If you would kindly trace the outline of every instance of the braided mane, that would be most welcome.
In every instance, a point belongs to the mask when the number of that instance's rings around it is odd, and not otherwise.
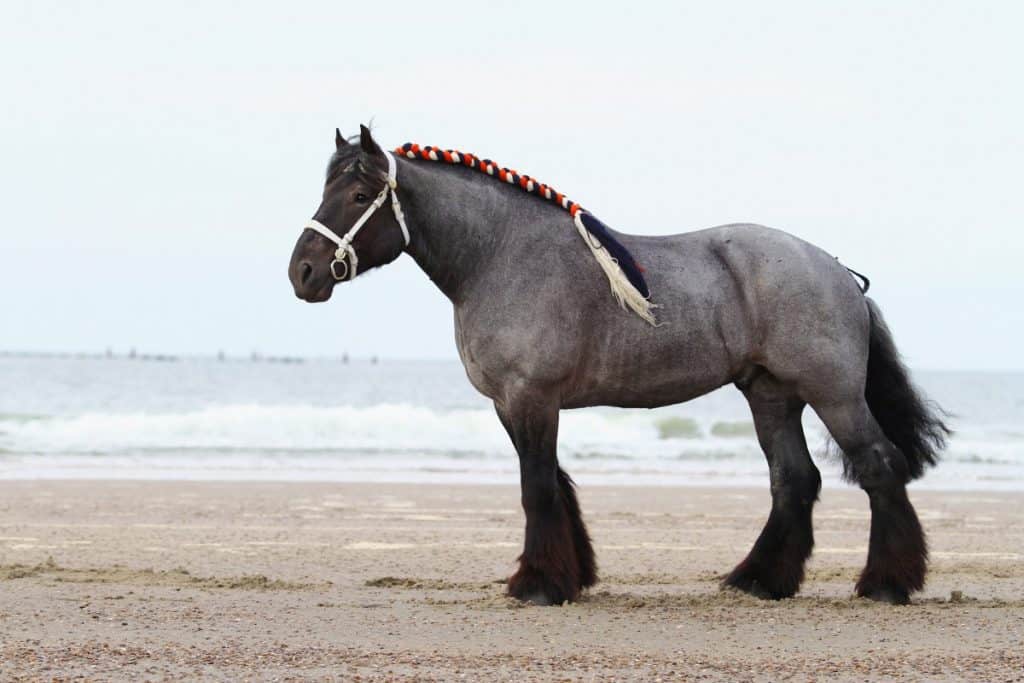
[[[472,154],[449,149],[445,150],[431,146],[422,147],[413,143],[406,143],[400,147],[395,149],[395,153],[410,159],[420,159],[464,166],[478,171],[512,185],[516,185],[526,192],[554,202],[574,216],[583,209],[579,204],[570,200],[563,194],[525,174],[501,166],[489,159],[482,159]]]
[[[608,277],[613,294],[623,307],[627,306],[651,324],[655,324],[649,290],[641,268],[627,249],[612,234],[608,226],[560,192],[530,176],[499,165],[491,160],[468,153],[431,146],[423,146],[413,143],[406,143],[394,150],[395,154],[411,159],[420,159],[468,167],[521,189],[526,192],[555,203],[570,214],[577,228]]]

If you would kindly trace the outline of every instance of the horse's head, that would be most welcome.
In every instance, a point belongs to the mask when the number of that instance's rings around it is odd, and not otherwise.
[[[359,145],[350,143],[336,130],[336,150],[329,164],[321,204],[295,245],[289,266],[289,277],[298,297],[310,303],[329,300],[336,282],[353,279],[358,274],[393,261],[401,254],[408,242],[395,192],[394,160],[379,147],[365,126],[361,126]]]

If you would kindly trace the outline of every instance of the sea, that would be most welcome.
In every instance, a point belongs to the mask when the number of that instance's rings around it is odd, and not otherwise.
[[[489,402],[471,387],[458,361],[403,361],[383,359],[332,359],[0,354],[0,479],[118,479],[466,483],[518,484],[518,460]],[[768,486],[767,466],[755,438],[749,411],[739,391],[728,386],[695,401],[654,410],[590,408],[562,412],[559,433],[559,462],[582,485]],[[954,434],[941,462],[912,486],[923,489],[1024,490],[1024,372],[993,373],[920,371],[913,374],[920,387],[949,413]],[[808,408],[804,421],[810,447],[827,486],[846,486],[822,425]]]

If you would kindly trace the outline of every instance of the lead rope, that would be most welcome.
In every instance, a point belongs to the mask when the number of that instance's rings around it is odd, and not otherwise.
[[[388,152],[384,152],[388,163],[388,174],[385,186],[369,206],[343,237],[339,237],[334,231],[315,219],[310,219],[304,227],[318,233],[336,244],[337,248],[330,266],[333,277],[338,281],[354,279],[358,272],[358,258],[352,244],[356,236],[375,211],[381,207],[390,193],[392,210],[403,234],[405,246],[410,245],[410,236],[397,193],[397,165],[394,156]]]

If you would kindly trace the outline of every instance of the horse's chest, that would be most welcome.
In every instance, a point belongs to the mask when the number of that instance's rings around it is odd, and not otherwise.
[[[500,393],[498,389],[498,384],[493,377],[487,371],[486,367],[480,363],[463,357],[463,364],[465,368],[468,379],[477,391],[491,399],[497,399]]]
[[[480,346],[460,323],[458,314],[456,314],[455,326],[456,344],[461,360],[469,380],[476,390],[488,398],[495,399],[499,397],[499,384],[495,373],[495,369],[490,367],[493,363],[488,362],[489,355],[480,353]]]

